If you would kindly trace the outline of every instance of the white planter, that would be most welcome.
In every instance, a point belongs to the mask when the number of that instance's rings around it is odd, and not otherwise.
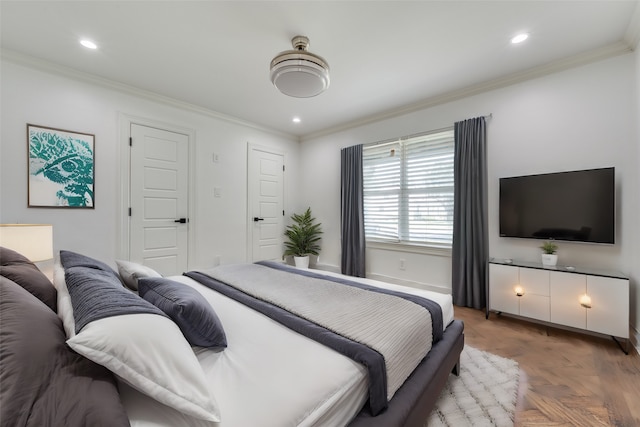
[[[557,262],[557,254],[543,254],[541,255],[542,259],[542,264],[546,266],[556,266]]]
[[[309,266],[309,256],[300,257],[296,256],[294,256],[295,266],[299,268],[303,268],[307,269]]]

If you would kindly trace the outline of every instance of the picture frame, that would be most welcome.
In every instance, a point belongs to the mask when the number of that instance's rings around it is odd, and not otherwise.
[[[91,134],[31,124],[27,124],[28,172],[28,207],[65,208],[95,209],[95,135]]]

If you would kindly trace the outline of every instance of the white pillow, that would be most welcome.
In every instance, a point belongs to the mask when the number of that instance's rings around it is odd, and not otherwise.
[[[124,282],[126,286],[133,290],[138,290],[138,279],[146,277],[162,277],[160,274],[151,268],[134,262],[123,260],[115,260],[118,267],[118,271],[122,281]]]
[[[204,379],[205,375],[194,353],[177,326],[170,319],[154,314],[130,314],[99,319],[88,324],[77,334],[67,341],[70,347],[80,354],[97,363],[105,366],[134,388],[162,403],[186,414],[203,420],[220,422],[219,408]]]
[[[59,256],[56,259],[54,266],[54,271],[53,284],[57,291],[57,312],[62,321],[67,338],[72,338],[75,334],[75,321],[73,313],[73,309],[70,296],[65,279],[65,272],[60,262]]]
[[[74,311],[66,280],[65,271],[58,256],[54,271],[54,285],[58,291],[58,313],[63,322],[69,346],[78,353],[97,363],[106,367],[134,388],[154,399],[183,413],[198,419],[219,422],[220,416],[217,404],[204,379],[205,375],[193,351],[176,324],[166,317],[156,314],[143,313],[118,315],[94,320],[87,324],[76,335]],[[113,292],[113,298],[117,298],[118,293],[131,293],[125,287],[115,286],[107,280],[105,284],[105,304],[109,304],[109,292]],[[91,269],[100,267],[96,260],[96,267],[92,267],[93,259],[84,257],[79,264]],[[72,261],[78,261],[79,254],[74,254]],[[95,280],[102,280],[98,275]]]

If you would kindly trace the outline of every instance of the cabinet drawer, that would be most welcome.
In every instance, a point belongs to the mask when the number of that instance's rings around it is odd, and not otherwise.
[[[547,296],[538,295],[530,293],[525,293],[520,299],[520,315],[526,317],[546,321],[550,321],[550,298]]]
[[[550,318],[551,322],[582,329],[586,328],[586,309],[580,305],[580,296],[585,293],[586,285],[586,275],[557,272],[550,272]]]
[[[586,293],[591,297],[591,308],[587,309],[587,329],[596,332],[625,338],[629,338],[629,306],[628,302],[629,288],[629,280],[604,277],[588,276],[587,280]]]
[[[501,265],[489,264],[489,306],[491,310],[514,314],[519,314],[519,302],[514,290],[518,283],[518,276],[519,268],[515,267]]]
[[[519,282],[525,291],[525,295],[530,294],[545,296],[549,297],[549,276],[550,272],[549,271],[534,269],[520,268],[520,273]]]

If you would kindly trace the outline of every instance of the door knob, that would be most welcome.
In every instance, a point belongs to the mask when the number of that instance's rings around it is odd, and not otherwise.
[[[179,218],[181,219],[177,219],[173,222],[178,223],[179,223],[183,224],[188,222],[188,219],[186,218]]]
[[[263,221],[264,219],[265,218],[254,217],[253,220],[254,222]]]

